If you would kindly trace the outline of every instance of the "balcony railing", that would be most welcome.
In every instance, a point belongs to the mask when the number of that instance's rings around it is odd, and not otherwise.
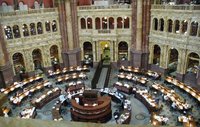
[[[0,12],[0,17],[9,16],[23,15],[28,14],[40,14],[48,12],[57,12],[57,8],[42,8],[40,9],[30,9],[26,11],[14,10],[16,11],[10,12]]]
[[[53,33],[50,33],[38,35],[26,37],[13,39],[9,40],[7,40],[7,47],[11,48],[14,47],[23,45],[27,44],[28,45],[33,44],[34,46],[35,42],[38,42],[46,40],[51,40],[60,39],[61,37],[59,33],[57,32]],[[37,43],[36,44],[37,46]]]
[[[122,9],[131,8],[131,5],[127,4],[124,4],[120,5],[116,5],[102,6],[92,6],[94,5],[88,6],[78,6],[78,10],[88,10],[101,9]]]
[[[173,10],[200,10],[200,5],[152,5],[152,9],[158,9]]]
[[[80,36],[84,36],[85,37],[93,35],[97,36],[100,35],[101,36],[102,35],[111,36],[119,34],[120,35],[124,35],[131,36],[131,29],[103,29],[99,30],[93,29],[88,30],[84,29],[80,29],[79,32]]]

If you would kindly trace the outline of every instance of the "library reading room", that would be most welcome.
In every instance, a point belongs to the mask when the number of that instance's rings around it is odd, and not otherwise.
[[[0,127],[114,127],[142,127],[165,126],[200,127],[200,0],[0,0]]]

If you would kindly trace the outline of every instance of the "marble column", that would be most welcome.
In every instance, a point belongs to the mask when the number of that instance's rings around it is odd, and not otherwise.
[[[93,41],[92,46],[93,57],[93,61],[96,62],[96,43],[97,42]]]
[[[173,33],[177,32],[175,30],[175,24],[176,26],[175,21],[174,19],[172,22],[172,33]]]
[[[183,24],[182,22],[184,21],[180,21],[179,32],[179,34],[182,34]]]
[[[113,53],[113,42],[112,41],[108,42],[110,43],[110,60],[113,61],[114,54]]]
[[[13,81],[13,77],[14,75],[11,63],[9,59],[9,54],[6,47],[6,41],[4,39],[4,35],[5,37],[3,30],[4,32],[3,25],[0,25],[0,41],[1,39],[0,48],[0,59],[1,57],[0,62],[0,87],[6,87],[6,85],[11,83]]]
[[[168,53],[167,50],[167,48],[168,50],[167,45],[162,45],[161,48],[160,62],[160,67],[166,69],[167,69],[167,59],[168,61],[167,56],[168,56],[167,53]]]
[[[198,66],[197,73],[197,84],[199,88],[200,86],[200,66]]]
[[[29,49],[25,49],[24,52],[24,62],[27,73],[28,72],[34,71],[34,65],[32,56],[32,52],[31,51],[33,50]]]
[[[195,36],[200,37],[200,23],[198,23],[197,34],[197,35]]]
[[[47,33],[46,28],[46,24],[45,26],[46,21],[41,22],[42,24],[42,28],[43,34],[46,34]]]
[[[168,28],[169,26],[168,21],[166,16],[164,19],[164,30],[162,31],[167,32],[168,32]]]
[[[73,50],[73,44],[74,44],[73,40],[73,36],[72,21],[72,16],[71,11],[70,0],[66,0],[65,4],[66,12],[66,16],[67,28],[67,32],[68,40],[69,50]]]
[[[138,0],[137,3],[137,24],[136,28],[137,32],[136,37],[136,49],[137,51],[141,51],[141,50],[142,44],[141,46],[142,42],[142,18],[143,14],[142,16],[142,11],[143,7],[142,9],[143,0]]]
[[[149,45],[149,52],[150,50],[149,57],[149,62],[147,63],[152,64],[153,64],[153,60],[154,50],[153,45]]]
[[[187,29],[187,34],[185,35],[190,36],[191,28],[191,20],[188,20]]]
[[[71,13],[72,18],[72,22],[73,34],[73,38],[74,48],[80,48],[79,39],[79,34],[78,21],[77,6],[77,0],[71,0],[71,11],[72,15]]]
[[[93,30],[97,29],[95,27],[95,18],[94,17],[90,17],[92,18],[92,30]],[[80,30],[80,27],[79,28]]]
[[[66,52],[67,52],[69,46],[68,43],[67,28],[66,17],[66,13],[65,0],[56,0],[55,3],[55,5],[59,6],[58,7],[58,11],[59,19],[57,25],[59,25],[59,29],[58,30],[60,29],[61,39],[61,43],[62,47],[61,51],[63,63],[63,66],[67,66],[70,64],[68,64]]]
[[[150,8],[149,0],[148,1],[140,0],[132,0],[132,43],[130,51],[131,52],[130,63],[132,66],[137,67],[148,69],[148,54],[149,56],[148,49],[148,37],[149,29],[146,27],[149,27],[149,23],[146,22],[150,20],[150,13],[146,12],[151,9]]]
[[[23,24],[19,24],[21,25],[18,25],[20,34],[20,38],[24,38],[23,29]]]
[[[184,76],[186,71],[187,66],[187,62],[184,61],[187,61],[186,52],[186,50],[184,49],[180,49],[179,52],[178,59],[177,72],[176,77],[178,80],[183,81],[184,80]]]

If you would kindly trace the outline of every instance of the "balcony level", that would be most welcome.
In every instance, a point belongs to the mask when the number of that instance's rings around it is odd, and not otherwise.
[[[197,50],[200,48],[199,44],[200,38],[200,5],[152,5],[151,14],[151,25],[150,36],[150,40],[156,42],[154,41],[162,40],[163,43],[170,45],[178,44],[179,46],[183,48],[183,47]]]

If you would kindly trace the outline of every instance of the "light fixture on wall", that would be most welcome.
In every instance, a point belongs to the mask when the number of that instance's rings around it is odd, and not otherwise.
[[[105,48],[108,48],[108,44],[105,44]]]

